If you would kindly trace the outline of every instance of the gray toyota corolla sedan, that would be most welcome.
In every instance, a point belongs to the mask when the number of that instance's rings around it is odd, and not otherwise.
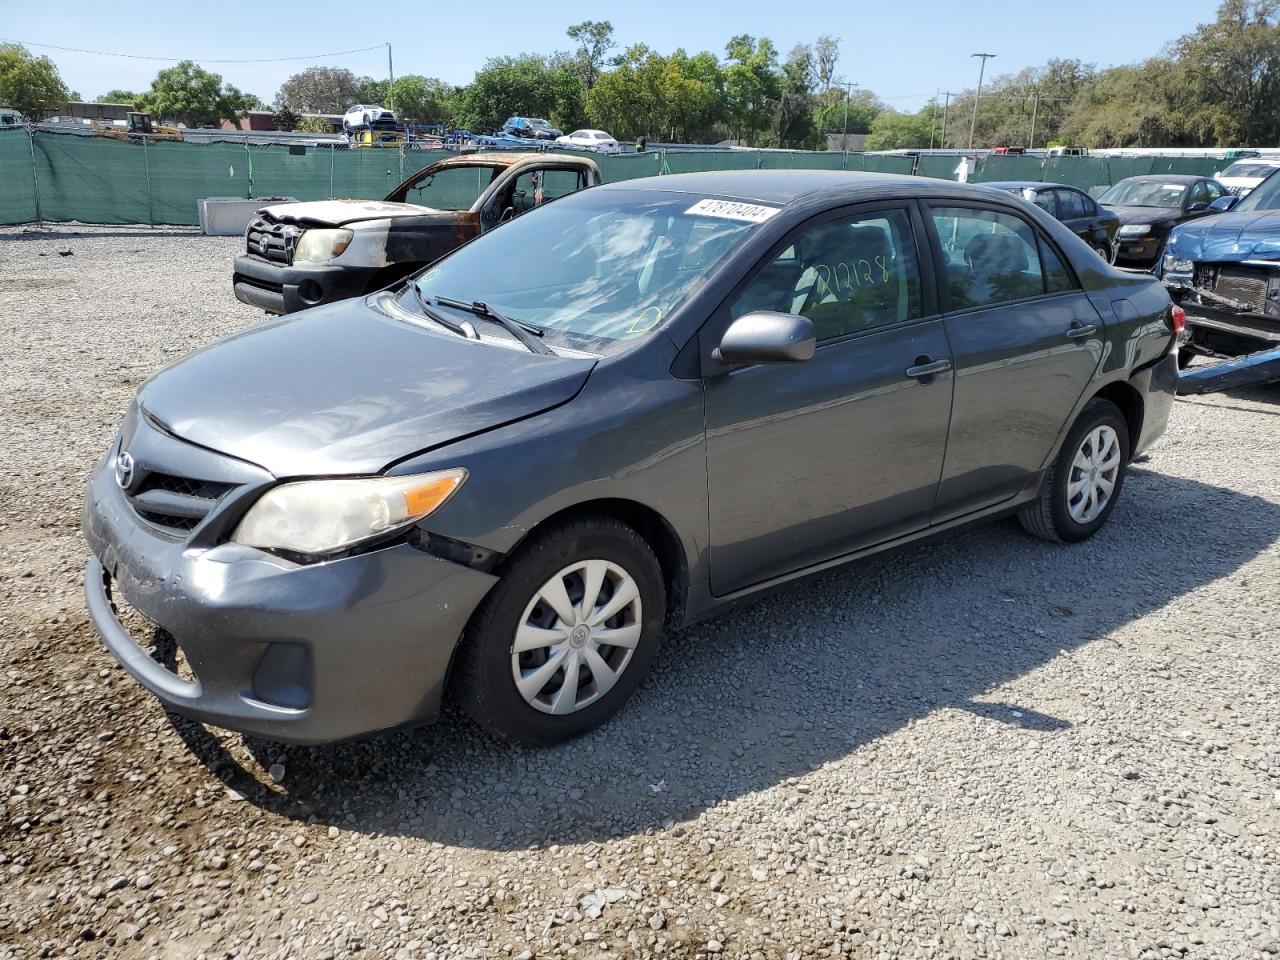
[[[1130,460],[1164,431],[1176,384],[1175,336],[1182,319],[1156,279],[1113,271],[1063,225],[1016,196],[943,181],[830,172],[700,173],[623,182],[564,197],[462,247],[400,287],[264,323],[191,355],[145,383],[89,483],[83,528],[92,550],[85,587],[92,620],[121,665],[173,710],[207,723],[301,744],[337,740],[434,717],[447,691],[499,737],[545,745],[583,733],[618,711],[650,670],[664,633],[777,584],[984,517],[1016,512],[1029,532],[1060,543],[1091,537],[1115,508]]]

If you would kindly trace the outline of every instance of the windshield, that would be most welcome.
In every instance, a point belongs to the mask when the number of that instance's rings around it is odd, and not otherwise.
[[[546,120],[533,118],[529,120],[529,124],[540,129],[548,129],[552,126]]]
[[[656,327],[757,224],[740,218],[743,209],[764,220],[773,208],[702,201],[689,195],[654,191],[615,191],[587,190],[549,203],[506,224],[458,250],[417,278],[421,293],[471,302],[479,299],[500,312],[561,335],[570,347],[607,350],[613,342],[638,338]]]
[[[1238,211],[1280,210],[1280,172],[1276,172],[1276,168],[1272,168],[1273,172],[1269,177],[1256,187],[1239,203],[1233,208],[1233,212]]]
[[[1253,161],[1232,163],[1218,176],[1232,178],[1265,178],[1278,168],[1275,165]]]
[[[494,166],[450,166],[430,174],[425,170],[415,179],[386,198],[390,202],[404,202],[442,210],[462,211],[470,209],[481,194],[489,185],[498,172]]]
[[[1181,207],[1187,187],[1184,183],[1168,183],[1156,181],[1127,180],[1114,185],[1099,198],[1099,202],[1104,205],[1173,208]]]

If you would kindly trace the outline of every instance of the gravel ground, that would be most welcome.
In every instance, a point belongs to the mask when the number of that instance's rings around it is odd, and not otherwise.
[[[540,751],[495,746],[457,715],[428,728],[332,748],[278,747],[171,718],[107,656],[87,623],[78,585],[86,552],[77,530],[81,485],[141,380],[182,353],[260,318],[230,296],[228,263],[239,241],[157,231],[0,231],[0,316],[8,346],[0,370],[4,470],[0,500],[0,957],[451,958],[455,957],[1264,958],[1280,953],[1280,548],[1280,388],[1179,402],[1168,435],[1132,474],[1112,523],[1089,544],[1063,548],[1030,539],[1003,521],[807,581],[668,639],[652,678],[608,728],[566,746]]]

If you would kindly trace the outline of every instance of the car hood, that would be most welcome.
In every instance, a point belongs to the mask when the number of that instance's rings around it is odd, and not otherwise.
[[[1196,261],[1236,261],[1250,259],[1280,260],[1280,210],[1231,212],[1201,218],[1179,225],[1171,235],[1168,251],[1180,259]]]
[[[539,413],[570,400],[583,386],[596,360],[538,355],[468,339],[394,318],[358,299],[324,306],[271,321],[219,341],[159,373],[139,390],[139,404],[148,416],[180,439],[262,466],[279,478],[374,473],[409,455]]]
[[[360,221],[437,214],[451,216],[450,212],[407,203],[396,203],[379,200],[360,200],[341,199],[272,205],[261,209],[258,214],[266,214],[277,222],[292,223],[304,226],[343,226]]]
[[[1155,207],[1113,205],[1107,205],[1103,208],[1117,216],[1122,225],[1142,223],[1155,224],[1170,224],[1175,222],[1184,215],[1180,210]]]

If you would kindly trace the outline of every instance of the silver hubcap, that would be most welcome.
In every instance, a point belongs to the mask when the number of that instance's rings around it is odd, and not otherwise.
[[[1109,502],[1113,493],[1121,465],[1121,454],[1118,436],[1112,427],[1102,425],[1087,433],[1076,453],[1067,483],[1067,503],[1069,515],[1078,523],[1087,524],[1095,520]]]
[[[511,648],[512,675],[517,688],[524,700],[536,709],[551,714],[567,714],[582,709],[608,693],[627,666],[640,639],[642,622],[640,592],[633,578],[621,566],[599,558],[572,563],[550,578],[535,594],[524,611]]]

